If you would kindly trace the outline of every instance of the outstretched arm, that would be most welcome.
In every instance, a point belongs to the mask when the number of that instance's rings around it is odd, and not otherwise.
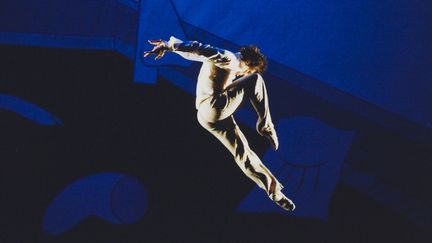
[[[166,51],[170,51],[174,52],[178,54],[184,58],[193,61],[209,61],[219,66],[224,66],[229,64],[236,57],[232,52],[209,45],[204,45],[197,41],[186,41],[184,42],[172,36],[169,41],[159,40],[153,41],[149,41],[150,44],[154,45],[154,48],[150,51],[144,53],[144,58],[153,54],[157,55],[156,56],[155,60],[162,58]]]

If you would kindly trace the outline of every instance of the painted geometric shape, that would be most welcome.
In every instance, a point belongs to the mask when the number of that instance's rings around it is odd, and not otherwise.
[[[38,124],[47,126],[54,125],[61,125],[63,124],[61,120],[42,108],[36,105],[22,99],[18,98],[14,96],[0,94],[0,109],[4,109],[15,113],[21,116]]]
[[[121,174],[115,173],[101,173],[79,179],[68,186],[56,196],[47,209],[44,216],[43,225],[43,230],[47,233],[53,235],[59,235],[69,230],[86,218],[91,216],[95,216],[103,219],[115,224],[131,224],[136,222],[144,216],[147,206],[147,194],[143,185],[139,179]]]

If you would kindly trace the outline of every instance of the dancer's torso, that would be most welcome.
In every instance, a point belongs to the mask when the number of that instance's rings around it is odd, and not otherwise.
[[[199,105],[206,99],[211,96],[219,93],[223,91],[227,85],[231,84],[235,77],[235,72],[230,69],[226,68],[222,68],[217,66],[210,62],[203,62],[198,78],[197,82],[196,93],[196,108],[198,109]]]

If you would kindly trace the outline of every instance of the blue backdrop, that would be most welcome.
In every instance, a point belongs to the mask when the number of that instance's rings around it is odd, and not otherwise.
[[[376,186],[387,174],[390,167],[384,162],[379,166],[367,164],[364,170],[379,172],[362,174],[355,168],[344,169],[342,166],[354,136],[362,137],[361,130],[353,132],[342,125],[347,116],[329,115],[335,107],[375,124],[391,129],[419,142],[432,142],[432,91],[430,67],[432,63],[431,30],[432,17],[428,12],[430,7],[427,1],[385,0],[377,2],[372,0],[358,1],[350,0],[282,1],[182,0],[79,0],[75,1],[29,0],[25,1],[0,1],[0,44],[8,44],[107,50],[117,51],[127,57],[134,65],[134,82],[153,84],[162,78],[193,95],[195,91],[195,81],[199,65],[184,60],[173,54],[168,54],[160,62],[142,58],[142,52],[152,47],[145,40],[159,38],[167,39],[172,35],[184,39],[192,39],[233,50],[247,44],[257,44],[268,57],[269,67],[265,77],[271,98],[272,110],[277,125],[289,124],[280,137],[298,146],[285,147],[281,150],[291,154],[282,157],[293,161],[279,165],[291,168],[289,172],[275,169],[283,177],[295,176],[298,180],[287,185],[308,208],[296,211],[298,216],[326,218],[328,213],[328,204],[340,174],[344,183],[418,221],[420,214],[432,214],[428,202],[412,200],[399,200],[410,198],[403,186],[394,188]],[[48,108],[34,104],[20,96],[1,92],[0,99],[0,109],[11,111],[40,125],[62,125],[64,119],[48,112]],[[275,205],[261,207],[254,201],[256,189],[244,198],[239,209],[245,211],[275,211]],[[318,102],[328,109],[313,112],[314,117],[294,118],[294,106],[307,107]],[[255,115],[249,108],[239,111],[239,120],[250,127],[254,127]],[[299,94],[315,101],[305,104],[297,104],[293,90],[306,93]],[[305,134],[304,130],[308,131],[317,143],[312,145],[297,143]],[[58,231],[62,232],[92,213],[78,210],[82,215]],[[319,180],[325,188],[296,190],[299,185],[309,186]],[[327,161],[313,161],[303,156],[315,149],[318,153],[312,154]],[[312,162],[318,168],[323,163],[321,179],[317,168],[306,171],[305,166]],[[108,209],[99,215],[117,222]],[[276,161],[272,166],[277,166],[276,154],[266,153],[266,159]],[[321,118],[341,119],[328,126]],[[68,193],[59,194],[60,201],[69,201]],[[302,198],[305,190],[309,196],[311,190],[317,194],[306,199]],[[52,215],[57,215],[56,207],[66,205],[53,203]],[[404,171],[404,165],[399,165],[395,170],[401,175]],[[420,224],[430,225],[430,217],[425,217]],[[48,220],[50,227],[59,226],[56,220]],[[294,141],[290,140],[290,131],[299,138]],[[367,163],[366,159],[357,156],[357,161]],[[328,151],[318,150],[334,144]],[[371,187],[383,190],[375,194]],[[112,190],[108,185],[104,197]],[[70,181],[70,187],[75,188],[76,182]],[[368,156],[369,148],[365,148],[363,152]],[[97,201],[106,204],[109,199]],[[313,178],[304,183],[303,178]],[[423,171],[421,167],[413,171]],[[130,77],[125,83],[133,81]],[[15,82],[11,79],[3,82]]]

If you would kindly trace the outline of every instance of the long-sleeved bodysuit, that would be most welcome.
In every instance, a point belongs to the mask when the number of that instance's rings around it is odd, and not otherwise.
[[[252,74],[240,78],[236,78],[236,74],[241,70],[240,65],[240,54],[221,49],[208,45],[204,45],[196,41],[182,41],[172,36],[168,42],[169,48],[174,52],[189,60],[202,62],[202,66],[198,78],[196,92],[196,99],[197,117],[200,124],[202,126],[211,133],[230,151],[241,170],[269,195],[279,191],[283,188],[282,184],[278,181],[262,162],[256,154],[249,146],[247,140],[234,119],[233,114],[239,107],[244,100],[250,100],[258,116],[257,128],[258,132],[267,129],[273,129],[273,125],[270,114],[267,93],[263,78],[258,74]]]

